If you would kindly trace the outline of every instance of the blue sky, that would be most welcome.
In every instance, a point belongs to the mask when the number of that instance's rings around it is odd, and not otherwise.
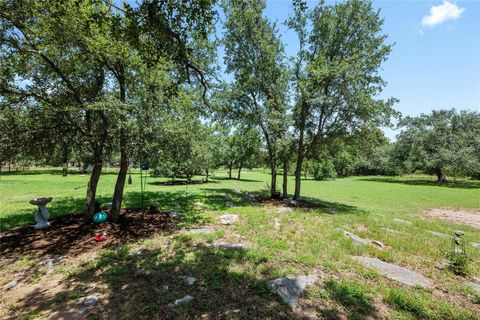
[[[389,43],[396,43],[388,60],[383,66],[382,74],[388,84],[382,96],[399,98],[400,102],[394,107],[405,115],[416,115],[429,112],[434,109],[450,108],[465,109],[480,111],[480,1],[412,1],[408,0],[402,1],[383,0],[374,2],[375,8],[380,9],[384,22],[384,31],[389,37]],[[298,47],[297,39],[294,33],[286,28],[283,23],[291,13],[291,0],[269,0],[264,14],[273,21],[277,21],[282,38],[286,46],[287,56],[294,56]],[[393,139],[397,132],[385,128],[386,135]],[[309,1],[309,7],[314,6],[318,1]]]

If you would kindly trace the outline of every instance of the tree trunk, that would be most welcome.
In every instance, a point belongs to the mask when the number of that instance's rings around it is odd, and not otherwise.
[[[204,182],[208,182],[209,180],[209,170],[207,169],[205,169],[206,173],[206,181]]]
[[[120,167],[115,186],[114,193],[112,201],[112,206],[110,212],[110,214],[112,221],[117,221],[119,217],[121,207],[123,198],[123,193],[127,175],[128,171],[128,158],[126,148],[126,140],[125,133],[123,128],[121,128],[120,133]]]
[[[294,195],[293,199],[298,201],[300,199],[301,187],[301,176],[304,157],[304,133],[302,128],[300,131],[298,145],[297,158],[295,172],[295,188]]]
[[[101,173],[103,164],[102,162],[101,153],[96,149],[94,156],[94,165],[89,181],[87,188],[86,199],[86,205],[84,213],[84,222],[87,222],[91,220],[91,218],[95,212],[96,189],[97,189],[98,182],[100,178]]]
[[[127,138],[125,130],[125,124],[121,122],[120,133],[120,167],[115,186],[114,193],[112,201],[112,206],[110,212],[111,218],[114,222],[118,220],[122,203],[123,197],[124,188],[128,171],[128,157],[126,148],[127,144]],[[126,100],[126,91],[124,73],[123,65],[120,62],[119,70],[117,78],[119,84],[120,90],[120,101],[125,104]]]
[[[238,171],[237,180],[240,180],[241,176],[242,164],[240,164]]]
[[[283,198],[288,198],[288,188],[287,190],[288,182],[288,160],[286,159],[284,159],[283,164]]]
[[[232,179],[232,166],[234,165],[230,164],[229,167],[229,179]]]
[[[271,163],[271,197],[273,198],[277,198],[278,196],[276,192],[276,186],[277,170],[276,165],[274,160],[272,160]]]
[[[437,180],[438,183],[447,183],[446,175],[445,174],[442,168],[440,168],[436,170]]]

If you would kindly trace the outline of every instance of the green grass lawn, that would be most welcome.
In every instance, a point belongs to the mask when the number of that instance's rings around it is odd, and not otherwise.
[[[100,251],[94,258],[90,256],[72,258],[55,269],[52,276],[32,277],[31,284],[45,284],[56,276],[61,278],[61,291],[45,295],[45,304],[30,306],[26,301],[37,293],[33,290],[25,292],[20,300],[4,301],[4,313],[15,312],[16,316],[32,314],[47,317],[50,313],[75,305],[75,298],[95,291],[108,300],[108,306],[92,310],[91,317],[102,318],[103,313],[115,319],[158,318],[287,319],[309,317],[324,319],[476,319],[480,317],[480,297],[463,284],[480,276],[480,250],[472,247],[470,242],[480,242],[480,229],[426,218],[421,210],[439,207],[480,208],[480,182],[461,181],[441,187],[425,176],[403,177],[355,177],[325,181],[304,180],[303,196],[325,206],[317,209],[295,209],[284,213],[272,205],[253,205],[243,202],[241,196],[230,191],[234,188],[254,193],[267,193],[268,173],[254,171],[244,173],[240,181],[226,179],[224,173],[217,172],[217,182],[187,186],[158,186],[153,183],[162,179],[147,178],[146,203],[155,203],[165,209],[175,209],[186,216],[174,233],[160,231],[155,237]],[[2,228],[8,228],[21,224],[33,223],[34,208],[27,201],[33,197],[53,195],[54,199],[49,206],[52,216],[81,211],[88,176],[70,175],[62,178],[59,171],[27,174],[3,175],[0,182]],[[420,272],[435,283],[432,289],[411,288],[385,278],[373,270],[363,267],[352,259],[354,255],[375,257]],[[306,289],[298,311],[289,310],[268,288],[266,281],[283,275],[318,273],[322,280]],[[439,266],[445,258],[444,251],[451,247],[451,240],[433,236],[428,230],[451,234],[458,229],[464,230],[470,260],[467,277],[460,277]],[[41,257],[26,256],[11,264],[4,264],[1,273],[5,283],[26,264],[36,266]],[[134,174],[132,184],[125,187],[125,206],[140,206],[140,175]],[[101,177],[98,193],[102,201],[109,201],[116,175],[108,172]],[[338,229],[348,230],[365,239],[381,241],[386,247],[382,250],[372,245],[356,245]],[[224,250],[210,245],[216,242],[240,242],[249,245],[245,250]],[[225,212],[236,213],[241,217],[237,224],[225,227],[219,223],[218,217]],[[192,304],[172,311],[167,304],[188,294],[195,296]],[[185,229],[207,227],[215,232],[208,234],[188,234]],[[184,275],[198,277],[198,284],[189,288],[181,280]],[[228,207],[223,193],[229,194],[236,206]],[[408,220],[412,225],[398,224],[393,218]],[[143,250],[140,258],[128,254],[139,249]],[[280,228],[274,228],[275,217],[280,223]],[[192,205],[200,200],[205,206]]]
[[[413,177],[352,177],[326,181],[304,180],[302,184],[302,196],[318,201],[346,205],[373,212],[407,214],[418,213],[424,209],[445,206],[469,208],[480,208],[480,182],[465,181],[453,182],[448,185],[438,185],[426,176],[415,176]],[[84,207],[86,187],[89,179],[88,175],[71,174],[62,178],[60,169],[23,171],[14,174],[1,174],[0,179],[0,200],[1,206],[0,215],[2,231],[14,226],[33,222],[33,213],[37,210],[28,202],[32,197],[53,196],[54,200],[48,205],[52,216],[82,211]],[[158,186],[153,183],[166,179],[147,177],[146,194],[145,192],[146,203],[154,202],[160,204],[166,193],[174,193],[207,194],[237,188],[244,191],[268,194],[269,175],[265,172],[248,171],[244,172],[240,181],[226,179],[226,172],[216,172],[217,183],[185,186]],[[115,169],[106,169],[99,182],[97,197],[102,202],[110,202],[116,178]],[[140,206],[140,173],[133,171],[133,184],[125,186],[125,206]],[[293,192],[294,180],[291,176],[289,192]]]

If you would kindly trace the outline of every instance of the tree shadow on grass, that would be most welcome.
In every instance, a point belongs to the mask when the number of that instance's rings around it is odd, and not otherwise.
[[[0,176],[28,175],[34,175],[47,174],[61,176],[63,172],[62,168],[52,168],[48,169],[29,169],[25,170],[19,169],[20,170],[4,171],[0,172]],[[103,168],[102,175],[118,175],[118,169]],[[68,175],[89,175],[89,173],[81,172],[77,169],[72,169],[71,167],[68,171]],[[131,174],[140,174],[136,172]]]
[[[435,181],[431,181],[423,179],[402,179],[390,177],[366,177],[357,180],[361,181],[380,182],[387,183],[402,184],[416,186],[431,186],[448,188],[469,189],[476,189],[480,188],[480,181],[472,180],[454,181],[450,181],[447,183],[439,183]]]
[[[225,177],[221,176],[223,177],[215,177],[214,181],[215,180],[226,181],[231,181],[248,182],[263,182],[263,180],[250,179],[246,179],[242,178],[241,179]]]
[[[23,297],[15,306],[24,313],[49,314],[55,312],[58,318],[73,319],[81,318],[100,319],[287,319],[302,319],[303,317],[292,312],[269,288],[267,283],[244,271],[234,271],[233,266],[241,264],[250,259],[246,250],[224,250],[214,247],[194,245],[186,238],[182,238],[173,245],[173,250],[151,249],[147,248],[140,252],[132,253],[127,246],[121,246],[114,250],[103,251],[96,258],[81,265],[77,271],[63,282],[62,289],[54,294],[44,290],[39,289]],[[76,298],[96,293],[99,301],[93,308],[80,315]],[[172,307],[172,302],[187,295],[193,296],[193,300],[187,304]],[[194,277],[198,280],[192,285],[186,284],[185,277]]]
[[[255,197],[252,202],[248,201],[243,198],[243,194],[234,193],[231,189],[224,188],[222,189],[218,189],[204,188],[203,190],[213,194],[217,193],[217,196],[212,195],[210,198],[220,204],[226,199],[224,195],[228,195],[231,199],[236,201],[236,206],[247,206],[255,203],[255,199],[264,204],[268,204],[292,207],[292,208],[317,209],[330,214],[346,214],[359,213],[366,214],[367,212],[358,208],[358,207],[336,202],[330,202],[311,197],[302,197],[302,200],[296,204],[289,203],[285,202],[281,199],[271,199],[269,196],[269,190],[262,190],[255,192],[249,192],[249,194]]]

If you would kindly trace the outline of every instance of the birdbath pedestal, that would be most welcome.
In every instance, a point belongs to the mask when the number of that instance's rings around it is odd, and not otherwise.
[[[33,227],[36,229],[42,229],[47,228],[51,225],[48,221],[49,215],[49,213],[46,207],[46,204],[52,201],[53,197],[44,197],[42,198],[37,198],[30,200],[30,204],[38,206],[38,210],[35,214],[35,221],[38,223]]]

